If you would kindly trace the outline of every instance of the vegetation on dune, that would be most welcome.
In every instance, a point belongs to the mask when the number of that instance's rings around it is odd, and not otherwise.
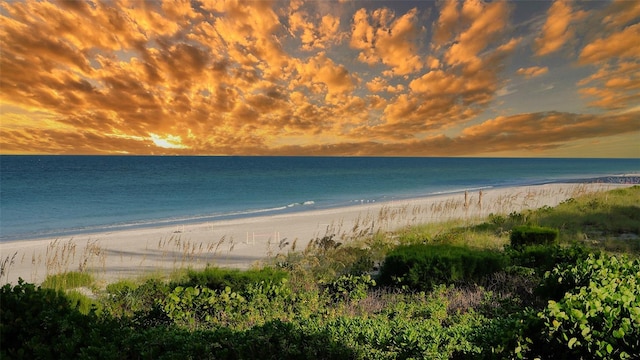
[[[450,285],[459,282],[477,282],[487,276],[497,272],[505,267],[506,260],[502,253],[488,250],[481,250],[449,245],[435,245],[414,244],[410,245],[401,245],[390,252],[386,257],[380,275],[380,282],[385,285],[406,287],[416,290],[430,290],[436,286],[442,284]]]
[[[269,266],[243,271],[208,267],[203,270],[190,269],[171,279],[121,280],[102,289],[84,272],[50,275],[40,288],[21,281],[17,286],[5,285],[0,291],[0,358],[209,359],[505,359],[517,358],[566,359],[640,359],[640,186],[573,198],[555,207],[508,214],[493,214],[479,222],[452,222],[408,228],[391,234],[363,232],[349,238],[329,233],[314,240],[305,250],[275,256]],[[94,289],[91,299],[78,290],[83,288]]]

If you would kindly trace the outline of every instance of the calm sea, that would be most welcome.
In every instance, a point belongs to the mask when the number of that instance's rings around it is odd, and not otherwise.
[[[235,217],[282,213],[422,196],[473,189],[554,182],[640,172],[640,159],[531,159],[495,158],[382,158],[360,157],[158,157],[136,156],[0,156],[0,241],[70,235],[78,233],[122,229],[136,227],[206,221]]]

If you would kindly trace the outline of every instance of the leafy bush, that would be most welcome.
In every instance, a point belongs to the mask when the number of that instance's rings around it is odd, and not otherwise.
[[[352,348],[344,344],[340,339],[335,337],[330,326],[317,324],[308,326],[304,323],[292,323],[275,320],[251,329],[235,336],[234,340],[234,352],[239,354],[240,359],[343,359],[356,359],[360,358]],[[236,358],[230,356],[227,358]]]
[[[547,304],[538,311],[530,307],[506,316],[496,316],[477,328],[475,334],[471,335],[472,341],[484,350],[481,356],[472,358],[494,359],[499,358],[583,359],[640,359],[640,259],[631,260],[602,254],[592,254],[574,264],[564,263],[559,265],[545,275],[545,284],[555,283],[555,289],[564,292],[555,300],[549,300]]]
[[[399,285],[421,290],[430,289],[439,284],[450,284],[460,281],[476,281],[503,268],[506,264],[506,259],[501,253],[485,250],[476,250],[467,248],[444,245],[434,245],[415,244],[399,246],[387,255],[381,270],[380,281],[382,285]]]
[[[179,285],[187,287],[203,286],[213,290],[223,290],[228,287],[236,291],[244,291],[248,285],[263,282],[272,282],[276,283],[287,277],[287,272],[278,269],[267,267],[256,270],[247,270],[243,271],[235,269],[225,269],[214,267],[208,267],[201,271],[189,270],[187,275],[189,280]]]
[[[559,301],[550,300],[547,307],[537,315],[544,324],[541,343],[537,348],[545,348],[552,354],[564,354],[566,359],[589,358],[596,359],[627,358],[640,358],[640,259],[632,260],[605,255],[593,255],[584,261],[580,261],[576,266],[564,266],[556,268],[546,276],[547,282],[554,282],[560,286],[564,285],[569,289]]]
[[[106,289],[107,291],[107,296],[104,300],[105,310],[113,316],[120,317],[143,316],[142,312],[150,311],[169,294],[170,288],[167,284],[157,279],[150,279],[139,285],[129,281],[122,281],[108,285]]]
[[[338,317],[322,323],[319,319],[311,319],[301,322],[301,327],[307,331],[315,329],[321,333],[328,333],[333,341],[354,352],[353,359],[448,359],[465,354],[469,355],[477,353],[481,350],[468,341],[470,331],[481,322],[481,318],[474,314],[466,314],[445,320],[440,318],[408,319],[400,316],[392,318],[377,316],[369,318],[359,317]]]
[[[512,265],[534,269],[538,274],[542,275],[556,266],[560,264],[575,264],[577,261],[586,259],[590,253],[584,246],[576,245],[568,247],[563,247],[556,245],[531,245],[517,248],[509,248],[505,251]]]
[[[525,357],[531,349],[532,345],[531,334],[541,329],[540,320],[529,309],[522,310],[512,314],[493,317],[473,329],[473,333],[469,335],[469,340],[481,349],[481,353],[466,357],[459,357],[462,359],[477,360],[484,359],[488,360],[501,359],[533,359],[534,357]],[[549,357],[550,360],[555,357]]]
[[[349,275],[343,275],[326,285],[327,290],[336,301],[345,300],[359,300],[364,299],[367,295],[368,288],[375,286],[376,282],[372,279],[370,275],[363,275],[359,276]]]
[[[555,243],[559,234],[558,230],[549,228],[534,226],[517,226],[512,229],[510,237],[511,246],[515,248],[530,245],[549,245]]]
[[[86,315],[82,314],[62,292],[56,290],[37,287],[32,284],[28,284],[20,280],[17,286],[6,285],[1,288],[0,295],[2,302],[0,309],[0,359],[66,359],[77,358],[81,354],[86,358],[115,358],[117,353],[117,347],[114,342],[102,343],[107,333],[111,337],[117,337],[118,327],[111,322],[99,318],[92,312]],[[96,347],[101,347],[100,352]]]
[[[263,359],[267,360],[320,359],[358,359],[353,350],[334,340],[326,327],[303,327],[299,324],[276,320],[242,331],[237,331],[226,328],[219,328],[203,331],[188,331],[177,328],[155,328],[133,334],[122,347],[121,358],[134,359],[152,359],[163,360],[186,359]]]
[[[229,325],[225,322],[235,314],[242,314],[241,307],[246,300],[243,296],[227,287],[222,291],[219,292],[205,287],[195,286],[197,287],[176,287],[167,297],[164,302],[164,310],[168,317],[178,324],[194,329],[200,325],[214,324]]]

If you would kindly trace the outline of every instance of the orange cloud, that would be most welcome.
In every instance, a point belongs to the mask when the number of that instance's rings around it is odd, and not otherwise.
[[[640,24],[635,24],[625,28],[624,30],[615,33],[605,38],[598,39],[585,46],[580,53],[579,60],[582,64],[589,63],[594,63],[612,58],[621,58],[638,59],[640,56]]]
[[[604,10],[603,16],[599,17],[602,19],[602,23],[609,27],[617,28],[628,24],[640,18],[640,2],[624,0],[615,0],[610,3],[607,9]]]
[[[434,25],[434,33],[432,39],[436,48],[444,44],[453,38],[455,29],[459,23],[458,0],[445,0],[440,9],[440,13],[437,21]]]
[[[417,25],[417,9],[415,8],[396,19],[395,13],[387,8],[376,9],[370,14],[363,7],[353,15],[353,24],[350,44],[352,48],[360,50],[358,57],[359,60],[370,65],[381,63],[391,68],[392,74],[397,75],[405,75],[420,70],[423,66],[421,58],[417,54],[417,45],[416,40],[421,31]]]
[[[609,116],[605,115],[593,115],[551,112],[543,112],[499,117],[468,128],[463,131],[460,138],[470,143],[483,144],[493,151],[502,151],[515,146],[534,149],[560,146],[568,140],[603,137],[633,132],[637,132],[640,124],[640,112]]]
[[[376,77],[366,84],[368,90],[374,93],[383,92],[383,91],[391,93],[396,93],[404,91],[404,87],[401,83],[395,86],[389,85],[385,79],[381,77]]]
[[[289,23],[290,31],[294,34],[299,34],[303,50],[310,51],[316,49],[325,49],[333,44],[341,41],[342,36],[339,31],[340,25],[340,19],[330,14],[322,16],[315,16],[317,24],[312,21],[308,13],[304,11],[296,11],[289,15]]]
[[[450,12],[446,21],[453,21],[452,14],[456,14],[458,18],[457,25],[446,30],[455,42],[442,56],[447,60],[442,63],[432,56],[429,60],[434,69],[410,81],[408,86],[412,93],[400,95],[388,104],[384,112],[384,122],[369,130],[381,138],[392,139],[405,139],[432,132],[439,129],[447,129],[469,120],[480,113],[495,97],[498,90],[501,86],[501,81],[498,75],[502,68],[503,59],[514,50],[521,40],[512,38],[504,42],[505,31],[508,25],[504,19],[509,11],[507,2],[499,2],[486,4],[471,0],[462,4],[462,10],[452,11],[452,2],[444,2],[441,12]]]
[[[606,26],[597,38],[586,44],[579,53],[578,62],[582,65],[596,66],[597,70],[594,74],[578,82],[579,93],[592,100],[588,105],[609,110],[623,110],[640,102],[640,65],[637,60],[640,56],[640,24],[635,23],[628,25],[635,18],[640,20],[640,6],[621,2],[613,2],[598,15]]]
[[[468,0],[463,4],[462,15],[462,21],[469,24],[456,38],[457,42],[450,47],[445,56],[447,63],[451,65],[468,64],[472,66],[477,64],[478,60],[478,54],[487,47],[489,43],[503,33],[507,24],[509,8],[505,1],[499,1],[488,4],[481,3],[478,1]]]
[[[640,112],[614,116],[584,115],[565,113],[550,112],[548,113],[536,113],[496,118],[470,128],[457,137],[450,137],[439,135],[393,143],[382,143],[373,141],[347,142],[330,146],[319,145],[299,146],[285,146],[274,150],[275,155],[291,154],[310,155],[320,153],[331,155],[343,155],[347,154],[400,156],[407,155],[456,156],[478,153],[483,154],[517,150],[526,153],[542,154],[563,149],[568,139],[593,139],[628,134],[640,136],[638,129]]]
[[[326,100],[331,101],[343,94],[350,91],[354,88],[354,83],[353,79],[345,67],[335,63],[323,53],[319,53],[318,55],[310,59],[306,62],[299,62],[296,66],[298,77],[292,82],[293,86],[304,86],[317,93],[326,93]]]
[[[547,11],[547,19],[542,29],[542,33],[537,37],[535,42],[536,48],[536,55],[541,56],[547,55],[559,50],[565,43],[573,37],[573,32],[570,26],[572,21],[576,17],[571,6],[570,0],[556,0]]]
[[[548,67],[541,67],[535,66],[533,67],[524,68],[520,68],[515,72],[519,75],[521,75],[527,78],[531,78],[539,76],[547,73],[548,71]]]
[[[588,97],[598,99],[589,103],[592,106],[611,110],[624,109],[635,104],[640,103],[640,64],[629,61],[602,66],[598,71],[589,77],[582,80],[577,84],[580,86],[579,93]]]
[[[443,95],[455,96],[462,93],[465,89],[465,79],[440,70],[435,70],[427,73],[421,77],[412,81],[409,85],[412,91],[419,93],[428,93],[435,96],[445,96]]]

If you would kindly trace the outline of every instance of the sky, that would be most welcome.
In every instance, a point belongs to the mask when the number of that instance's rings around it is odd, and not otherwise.
[[[97,1],[0,1],[0,154],[284,155],[367,156],[596,157],[640,157],[640,1],[482,1],[478,0],[398,1],[325,0],[257,1],[198,0],[141,1],[133,0]]]

